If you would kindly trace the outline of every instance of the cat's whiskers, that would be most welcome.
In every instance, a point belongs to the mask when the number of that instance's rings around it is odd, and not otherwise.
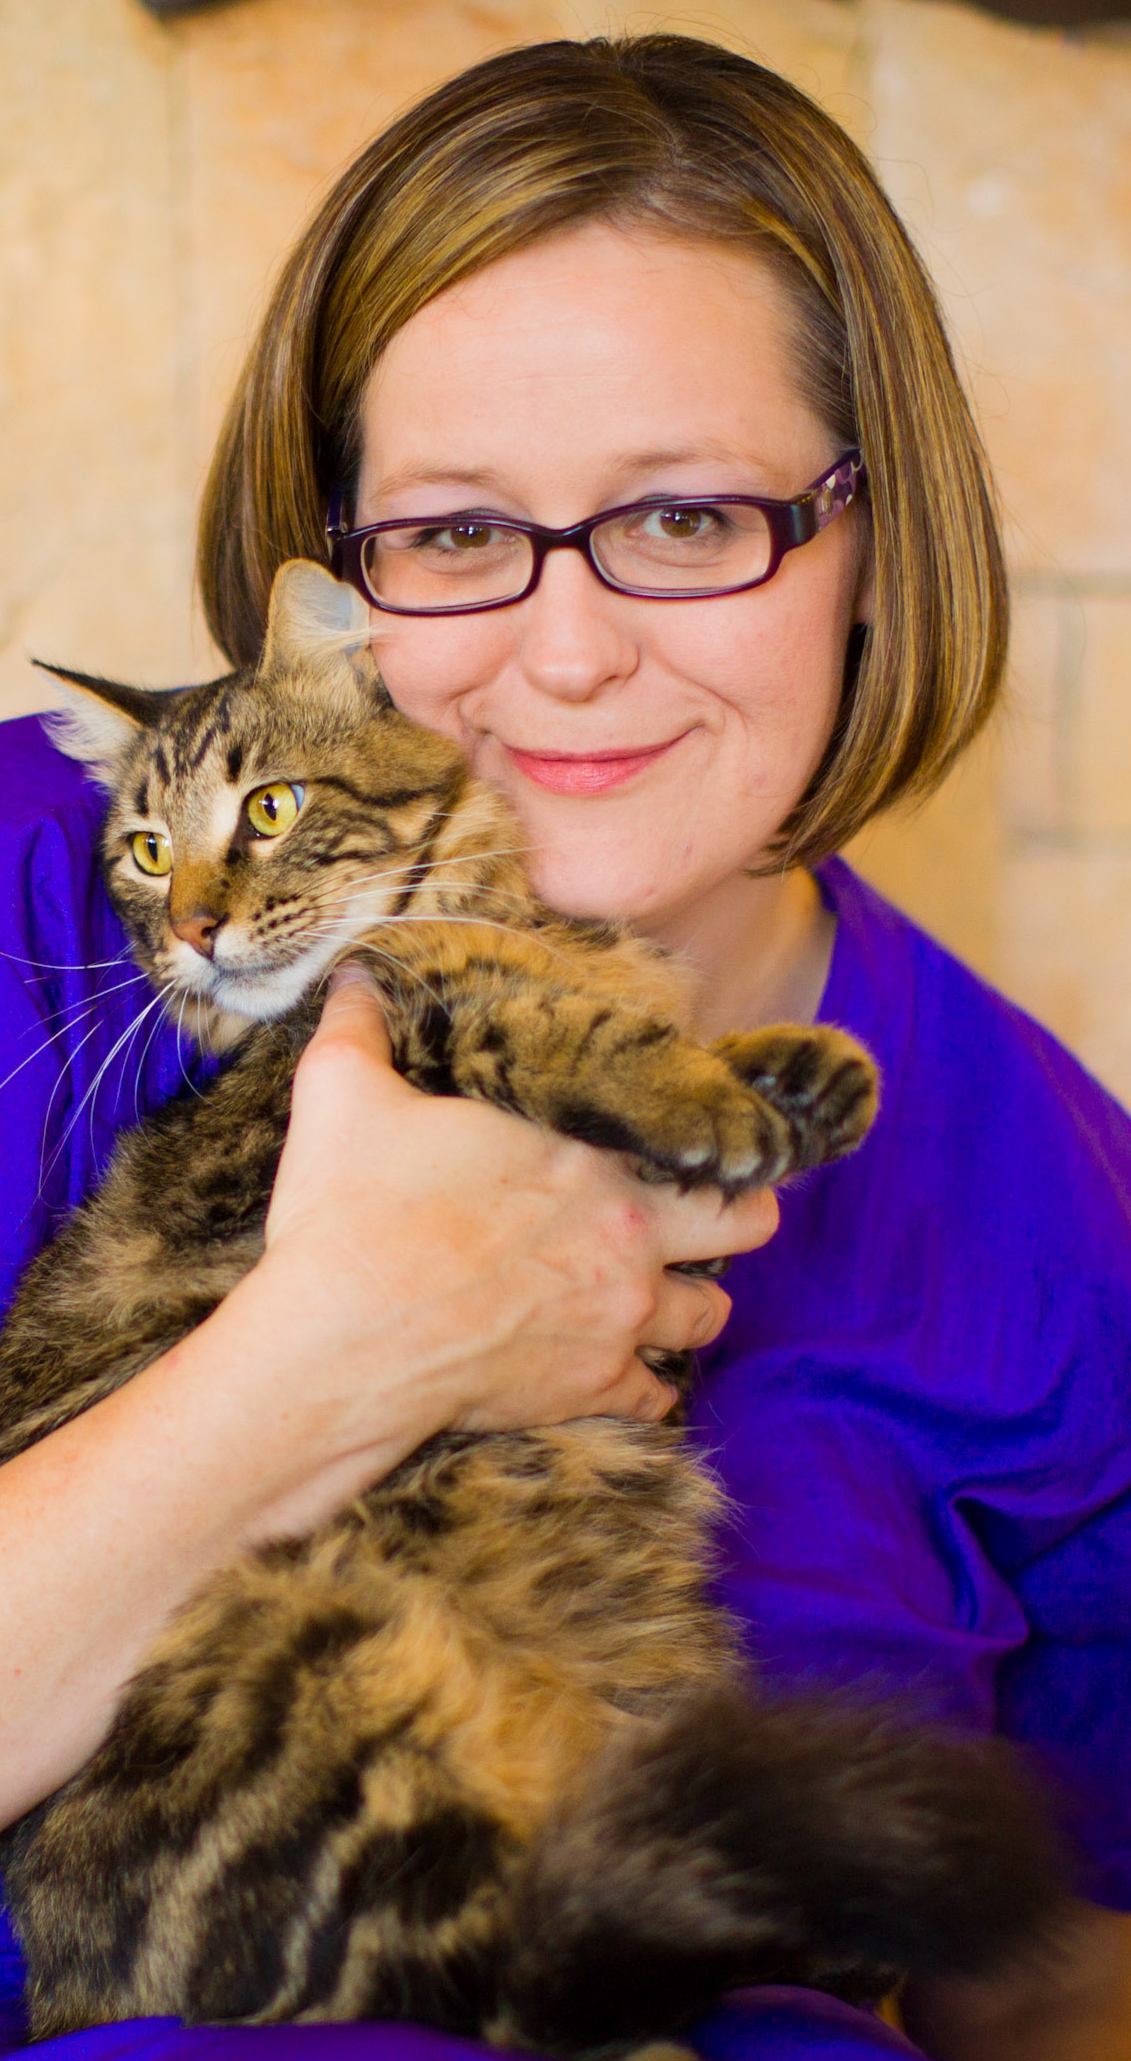
[[[75,963],[37,961],[18,954],[0,950],[0,958],[4,958],[14,963],[44,970],[48,972],[74,971],[78,972],[93,971],[122,964],[129,957],[131,948],[127,945],[111,959],[100,961],[87,961]]]
[[[55,1098],[69,1074],[71,1065],[85,1046],[97,1033],[102,1026],[97,1018],[69,1053],[68,1064],[59,1068],[43,1113],[40,1144],[40,1172],[37,1197],[42,1195],[44,1183],[53,1160],[45,1164],[44,1159],[47,1143],[51,1112]]]
[[[479,915],[461,915],[448,912],[438,913],[403,911],[374,919],[374,927],[379,929],[426,924],[440,925],[461,924],[491,929],[505,935],[520,937],[530,935],[513,924]],[[337,929],[350,926],[336,923],[331,918],[310,932],[312,936],[330,936]],[[360,944],[367,943],[366,932],[353,933]]]
[[[349,909],[347,897],[346,905],[339,916],[320,919],[322,923],[349,925],[360,919],[377,924],[403,920],[410,916],[417,921],[483,922],[506,928],[503,924],[485,914],[465,913],[447,908],[429,910],[378,911]],[[473,891],[478,884],[430,877],[419,884],[421,890],[441,894],[462,895]],[[528,913],[530,905],[528,899],[518,894],[488,890],[489,899],[496,903],[509,903],[520,918]],[[312,929],[311,935],[319,934],[317,929]],[[324,899],[329,903],[332,898],[328,896]]]
[[[182,1049],[184,1011],[189,1000],[194,999],[197,1005],[198,1031],[197,1043],[199,1044],[201,996],[186,989],[182,994],[177,1020],[176,1035],[178,1060],[183,1080],[197,1099],[203,1099],[186,1069]]]
[[[438,912],[417,912],[409,910],[374,920],[378,927],[414,924],[463,924],[495,930],[506,936],[529,938],[529,930],[485,915],[464,915],[448,911]],[[550,937],[543,934],[538,938],[543,951],[567,964],[571,963],[569,954]],[[334,926],[332,921],[311,932],[311,936],[324,936],[330,934]],[[365,933],[355,935],[359,945],[369,947]]]
[[[54,1025],[55,1029],[0,1082],[0,1090],[27,1064],[51,1046],[60,1031],[73,1031],[87,1013],[98,1008],[103,1000],[129,986],[146,979],[144,972],[135,967],[125,979],[95,991],[92,996],[60,1005],[58,1009],[39,1014],[37,1023],[27,1026],[21,1034],[21,1039],[34,1034],[36,1029]],[[21,959],[21,955],[0,952],[0,956],[16,963],[45,966],[48,971],[87,971],[88,965],[65,966]],[[121,965],[122,954],[112,961],[89,962],[91,968]]]
[[[152,1013],[152,1004],[147,1009],[139,1013],[112,1051],[92,1086],[89,1102],[88,1119],[88,1130],[92,1160],[95,1154],[94,1124],[97,1090],[101,1076],[105,1073],[118,1050],[122,1050],[122,1062],[119,1077],[119,1088],[122,1084],[132,1044],[147,1016]],[[160,992],[153,997],[154,1003],[160,1003],[164,996]],[[135,1097],[137,1089],[137,1077],[135,1073]]]
[[[55,1098],[67,1075],[70,1063],[101,1027],[98,1016],[70,1052],[67,1063],[59,1066],[43,1115],[40,1150],[42,1175],[42,1154],[45,1147],[51,1111]],[[34,1058],[54,1044],[59,1033],[64,1030],[68,1036],[75,1033],[84,1016],[97,1012],[103,996],[100,994],[80,1005],[72,1005],[71,1020],[64,1025],[58,1025],[28,1058]],[[111,993],[133,982],[122,982],[106,992]],[[139,972],[135,978],[144,979],[144,975]],[[57,1016],[65,1012],[52,1012]]]
[[[445,993],[437,994],[435,990],[415,968],[363,932],[351,936],[344,941],[342,951],[332,963],[336,964],[349,955],[350,949],[356,946],[359,952],[374,955],[396,969],[401,976],[407,975],[425,989],[431,998],[447,1013],[449,1005]],[[528,935],[514,926],[477,917],[413,915],[408,912],[381,920],[380,926],[435,922],[477,924],[520,938]],[[311,935],[328,936],[335,926],[329,924]]]
[[[352,908],[347,903],[338,916],[319,916],[319,922],[333,921],[348,922],[359,920],[377,923],[395,920],[411,911],[412,903],[407,910]],[[451,911],[445,908],[419,912],[422,920],[445,921],[451,913],[452,920],[476,920],[475,912]],[[459,894],[463,891],[461,883],[429,882],[427,886],[438,894]],[[520,897],[499,896],[498,901],[512,901],[519,915],[526,914],[530,905]],[[484,916],[482,920],[491,920]]]
[[[445,867],[460,866],[477,866],[491,859],[511,856],[511,847],[492,850],[445,854],[442,862],[435,862],[423,856],[403,859],[395,866],[383,867],[349,880],[345,885],[330,883],[321,894],[316,892],[308,898],[312,901],[338,899],[343,893],[352,893],[384,881],[397,881],[404,885],[408,876],[418,873],[420,886],[433,884],[435,864],[442,863]],[[473,879],[468,881],[455,881],[452,886],[468,891],[481,884]],[[515,893],[512,898],[526,907],[525,898]],[[491,892],[508,893],[512,891],[489,888]]]
[[[417,969],[407,965],[395,955],[376,943],[364,939],[358,940],[365,952],[385,962],[394,968],[402,977],[406,975],[417,983],[444,1012],[448,1014],[449,1008],[446,992],[438,993]],[[338,957],[331,964],[341,963]],[[444,977],[441,970],[441,983]]]
[[[95,1100],[99,1087],[109,1068],[120,1051],[128,1045],[147,1016],[159,1006],[169,990],[168,986],[158,991],[136,1015],[116,1041],[98,1069],[91,1083],[73,1113],[49,1160],[42,1166],[38,1194],[42,1195],[44,1183],[82,1117],[84,1109],[90,1106],[91,1145],[94,1152],[93,1125]]]
[[[40,1015],[38,1024],[28,1026],[20,1035],[25,1038],[33,1033],[36,1028],[57,1023],[57,1029],[73,1030],[84,1015],[97,1008],[108,997],[148,978],[139,968],[126,979],[96,992],[93,996],[61,1005],[58,1009]]]
[[[477,858],[481,857],[496,858],[518,857],[525,859],[538,848],[530,843],[521,841],[516,838],[504,846],[481,852],[470,852],[464,855],[454,854],[447,856]],[[466,827],[469,803],[465,797],[456,809],[437,810],[432,819],[433,823],[459,822]]]
[[[135,1071],[134,1092],[134,1108],[135,1122],[140,1124],[142,1120],[138,1100],[140,1087],[149,1050],[154,1038],[161,1027],[162,1019],[160,1015],[154,1017],[141,1052]]]
[[[20,1061],[0,1082],[0,1091],[7,1087],[24,1069],[56,1043],[57,1031],[53,1031],[37,1046]],[[96,1007],[95,1001],[86,1006],[90,1008]],[[77,1049],[81,1049],[81,1044],[86,1042],[85,1036]],[[76,1026],[70,1025],[62,1028],[70,1029]],[[75,1021],[81,1021],[81,1014]],[[95,1023],[94,1030],[99,1027]]]

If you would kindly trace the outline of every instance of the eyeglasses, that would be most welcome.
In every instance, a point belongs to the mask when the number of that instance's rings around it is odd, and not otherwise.
[[[793,501],[735,494],[716,497],[655,497],[608,509],[565,529],[554,529],[472,508],[430,518],[400,518],[350,530],[344,519],[345,491],[337,488],[331,498],[327,521],[331,571],[380,610],[403,615],[463,614],[513,606],[535,591],[547,553],[566,548],[583,552],[601,583],[616,592],[656,600],[713,598],[758,587],[773,577],[786,553],[810,541],[855,500],[864,471],[861,452],[851,449]]]

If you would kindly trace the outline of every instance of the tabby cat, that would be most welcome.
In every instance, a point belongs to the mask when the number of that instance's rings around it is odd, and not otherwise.
[[[728,1985],[773,1979],[872,1998],[904,1968],[978,1969],[1032,1936],[1054,1904],[1043,1834],[1004,1755],[823,1701],[774,1706],[744,1687],[735,1632],[706,1597],[717,1492],[674,1428],[593,1419],[543,1431],[437,1437],[313,1536],[271,1544],[215,1577],[165,1627],[90,1763],[6,1838],[6,1893],[28,1956],[30,2021],[36,2038],[138,2014],[223,2022],[401,2017],[560,2055],[625,2048],[675,2031]],[[835,1029],[772,1028],[700,1048],[682,1035],[673,973],[615,927],[560,919],[532,896],[507,805],[470,778],[455,746],[396,713],[359,644],[349,593],[299,561],[279,572],[261,667],[162,696],[77,676],[65,748],[85,757],[111,793],[102,854],[109,891],[152,982],[231,1062],[203,1096],[174,1101],[121,1143],[105,1185],[30,1269],[0,1345],[0,1458],[13,1455],[106,1395],[193,1329],[257,1260],[298,1057],[317,1019],[322,977],[346,949],[364,957],[384,997],[398,1068],[425,1091],[475,1096],[632,1157],[650,1176],[738,1192],[851,1150],[871,1122],[876,1082],[869,1058]]]

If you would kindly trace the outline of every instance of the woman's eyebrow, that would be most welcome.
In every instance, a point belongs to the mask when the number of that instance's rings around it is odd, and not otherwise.
[[[624,454],[607,466],[607,477],[621,478],[667,466],[716,461],[755,470],[761,469],[726,444],[709,438],[682,446],[660,446]],[[409,487],[423,485],[464,486],[480,490],[506,491],[507,483],[502,473],[488,467],[421,464],[406,465],[381,480],[374,490],[375,498],[383,498]]]
[[[479,488],[498,487],[502,484],[500,475],[488,468],[461,467],[446,465],[408,465],[389,475],[378,483],[374,491],[377,497],[382,498],[407,487],[419,485],[459,485]]]
[[[609,469],[613,474],[628,478],[634,473],[690,464],[718,463],[753,473],[767,473],[769,469],[762,458],[752,453],[739,451],[735,446],[718,439],[707,437],[682,446],[660,446],[626,454]]]

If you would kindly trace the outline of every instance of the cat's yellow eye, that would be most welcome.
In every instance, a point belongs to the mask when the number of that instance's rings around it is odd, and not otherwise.
[[[300,786],[277,780],[257,789],[246,800],[247,816],[253,830],[259,835],[265,837],[277,837],[295,821],[304,800],[304,789]]]
[[[135,832],[130,841],[132,855],[137,866],[143,873],[152,876],[166,877],[172,871],[172,852],[168,837],[162,832],[150,830]]]

